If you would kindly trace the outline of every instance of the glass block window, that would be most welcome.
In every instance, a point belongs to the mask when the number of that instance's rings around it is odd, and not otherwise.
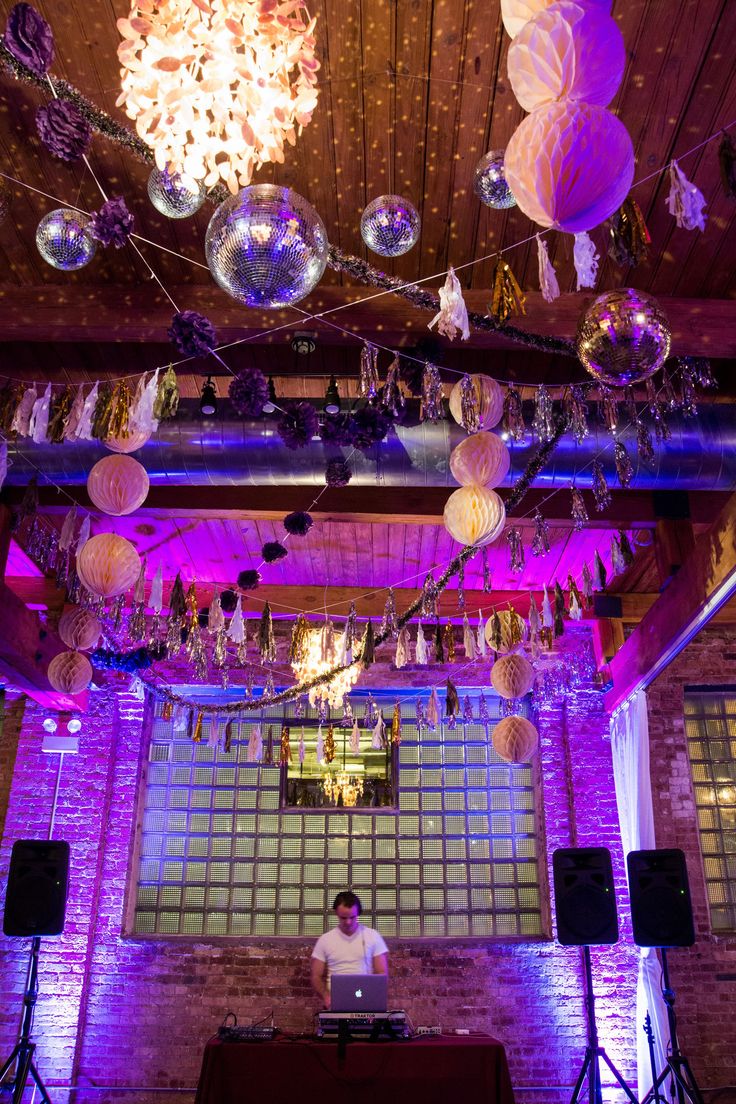
[[[707,692],[685,689],[685,725],[698,820],[701,849],[713,931],[736,931],[736,688]]]
[[[416,729],[416,698],[429,696],[422,689],[402,704],[402,733],[388,765],[392,789],[390,806],[377,799],[369,806],[317,808],[288,803],[290,781],[300,776],[297,752],[301,726],[317,729],[313,710],[301,718],[274,710],[272,715],[248,714],[232,721],[228,744],[209,745],[209,721],[204,720],[201,742],[194,744],[186,732],[158,714],[153,717],[140,823],[133,932],[148,935],[317,935],[331,925],[331,903],[337,891],[349,887],[361,896],[366,921],[387,936],[539,938],[542,934],[535,776],[531,764],[511,765],[498,758],[483,724]],[[292,765],[278,766],[281,724],[291,726]],[[248,749],[257,723],[264,739],[264,762],[253,762]],[[394,695],[371,692],[388,722],[393,712]],[[491,727],[500,716],[499,699],[487,695]],[[351,694],[355,714],[362,719],[367,695]],[[335,719],[335,743],[341,747],[343,731]],[[477,691],[467,690],[477,713]],[[370,740],[370,729],[361,728],[361,741]]]

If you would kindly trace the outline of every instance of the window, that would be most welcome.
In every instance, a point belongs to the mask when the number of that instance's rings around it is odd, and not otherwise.
[[[710,692],[685,689],[685,724],[697,811],[701,848],[713,931],[736,931],[736,688],[725,688]]]
[[[531,766],[505,764],[495,753],[482,724],[417,731],[414,696],[402,705],[402,740],[396,751],[395,806],[315,808],[283,803],[289,783],[274,751],[275,765],[248,762],[248,741],[255,722],[279,735],[284,710],[237,721],[228,750],[208,745],[208,724],[198,745],[159,716],[153,718],[139,841],[133,931],[141,935],[319,935],[328,925],[331,902],[338,891],[349,886],[361,896],[367,921],[389,936],[482,936],[535,938],[542,934],[534,780]],[[306,717],[289,719],[293,755],[297,748],[301,724],[315,728],[316,716],[308,709]],[[388,723],[393,711],[394,696],[372,692]],[[355,692],[350,696],[359,718],[365,696]],[[498,698],[487,701],[492,722],[499,718]],[[362,739],[370,742],[370,731],[363,730]],[[336,744],[343,733],[335,724]]]

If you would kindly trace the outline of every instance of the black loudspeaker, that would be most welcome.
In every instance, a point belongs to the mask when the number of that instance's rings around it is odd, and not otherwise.
[[[678,947],[691,946],[695,941],[693,917],[685,855],[679,848],[630,852],[627,859],[631,910],[634,942],[642,947]]]
[[[556,850],[553,854],[553,869],[558,941],[563,945],[583,946],[616,943],[618,939],[618,927],[613,877],[610,853],[606,848],[569,848]]]
[[[69,843],[62,841],[40,840],[19,840],[13,844],[4,910],[3,931],[7,936],[47,936],[60,934],[64,929],[69,867]]]

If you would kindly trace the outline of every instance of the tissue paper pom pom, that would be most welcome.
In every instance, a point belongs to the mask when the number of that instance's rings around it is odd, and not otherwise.
[[[273,563],[282,559],[288,555],[287,549],[278,541],[264,543],[262,547],[262,556],[266,563]]]
[[[192,310],[175,313],[167,333],[181,355],[187,357],[205,356],[212,352],[216,346],[217,342],[215,329],[212,323],[204,316]]]
[[[392,424],[390,417],[377,407],[367,405],[352,416],[350,420],[352,442],[357,449],[366,450],[385,439]]]
[[[304,401],[290,401],[284,405],[284,413],[277,423],[277,430],[284,444],[290,449],[295,450],[306,446],[319,430],[319,420],[316,408],[311,403]]]
[[[54,58],[54,40],[50,26],[36,10],[29,3],[19,3],[12,8],[9,14],[3,41],[7,49],[15,59],[25,65],[38,77],[45,76]]]
[[[350,481],[352,477],[352,472],[348,464],[341,459],[334,459],[327,462],[325,478],[328,487],[334,488],[346,486]]]
[[[230,384],[228,394],[235,411],[239,417],[259,418],[262,414],[263,409],[269,398],[268,380],[258,368],[252,367],[245,367],[239,371]]]
[[[242,590],[252,590],[258,587],[261,580],[261,575],[256,569],[247,569],[240,572],[237,579],[238,587]],[[221,598],[221,606],[222,604],[222,596]]]
[[[284,527],[289,534],[297,536],[302,536],[306,535],[313,525],[313,520],[309,513],[302,511],[297,511],[289,514],[284,518]]]
[[[117,248],[123,247],[132,233],[134,225],[134,218],[128,209],[123,196],[116,196],[106,201],[90,220],[89,231],[92,237],[106,247],[113,245]]]
[[[39,136],[51,154],[67,162],[79,160],[87,151],[91,138],[91,128],[75,104],[64,100],[52,100],[50,103],[39,108],[36,114],[36,124]]]
[[[224,613],[230,614],[235,610],[237,603],[237,595],[233,589],[225,589],[220,596],[220,605]]]
[[[325,416],[320,432],[322,441],[329,444],[344,446],[352,444],[351,419],[347,414],[338,414],[329,414]]]

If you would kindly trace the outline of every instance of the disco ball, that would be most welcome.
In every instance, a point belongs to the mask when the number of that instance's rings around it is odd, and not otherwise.
[[[304,298],[318,283],[326,267],[328,243],[324,224],[314,208],[301,196],[290,189],[268,184],[247,186],[219,207],[209,223],[205,243],[206,260],[215,281],[234,298],[248,306],[279,307],[295,303]]]
[[[90,220],[86,215],[69,209],[58,209],[45,216],[39,224],[36,233],[36,244],[41,255],[48,264],[63,271],[71,271],[81,268],[91,261],[96,251],[96,243],[87,230]]]
[[[484,155],[478,163],[475,170],[473,186],[476,194],[484,204],[494,209],[507,209],[516,205],[516,201],[506,181],[504,169],[504,150],[493,150]]]
[[[398,195],[383,195],[374,200],[365,208],[361,220],[361,234],[364,242],[370,249],[381,256],[390,257],[402,255],[411,249],[418,240],[421,226],[420,217],[416,209],[410,201]]]
[[[640,291],[624,288],[610,291],[596,298],[583,315],[578,326],[576,342],[578,356],[589,373],[599,382],[616,387],[621,387],[650,378],[664,363],[670,351],[671,332],[666,316],[654,298]]]
[[[191,187],[184,183],[180,174],[170,174],[167,169],[161,170],[155,168],[150,174],[147,187],[149,197],[154,207],[167,218],[180,219],[189,217],[198,211],[204,202],[206,190],[202,182],[192,180]]]

